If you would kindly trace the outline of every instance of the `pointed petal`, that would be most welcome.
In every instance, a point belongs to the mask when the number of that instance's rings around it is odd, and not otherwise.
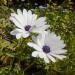
[[[19,9],[17,9],[17,13],[21,20],[22,20],[22,21],[24,25],[24,19],[22,11]]]
[[[44,59],[45,63],[49,63],[49,61],[48,57],[44,57]]]
[[[31,33],[23,33],[23,36],[22,34],[23,38],[27,38],[30,34]]]
[[[28,44],[31,48],[32,47],[38,51],[42,51],[42,49],[37,45],[31,42],[27,43],[27,46]]]
[[[48,37],[46,37],[46,44],[48,44],[52,50],[59,50],[65,47],[65,45],[63,41],[61,40],[60,39],[57,35],[56,37],[56,34],[52,32],[47,34]]]
[[[32,37],[33,42],[36,43],[42,50],[43,45],[44,47],[45,41],[45,36],[46,38],[45,33],[47,33],[45,30],[44,32],[38,35],[37,37],[33,36]],[[44,34],[43,35],[43,33],[44,33]]]
[[[32,14],[31,10],[29,10],[27,16],[28,14],[27,19],[27,25],[31,25],[32,19]]]
[[[39,51],[38,54],[39,52],[39,57],[42,58],[46,57],[46,54],[42,52]]]
[[[26,15],[27,14],[27,10],[25,9],[23,9],[23,15]]]
[[[65,55],[61,55],[51,54],[53,56],[61,60],[64,58],[66,58],[66,56]]]
[[[33,53],[32,51],[32,56],[34,57],[38,57],[38,51],[34,51]]]
[[[16,38],[19,39],[23,36],[21,35],[23,34],[19,33],[17,35],[16,33]]]
[[[15,13],[11,13],[11,17],[12,17],[17,20],[20,24],[22,26],[24,26],[24,24],[20,17],[16,14]]]
[[[27,24],[27,10],[25,9],[23,9],[23,15],[25,23],[26,26]]]
[[[30,34],[20,29],[17,28],[10,32],[11,35],[15,35],[18,39],[18,35],[20,37],[21,34],[21,37],[26,38],[30,35]]]
[[[18,15],[23,13],[22,12],[20,9],[19,9],[17,9],[17,13]]]
[[[34,36],[32,36],[32,41],[35,43],[37,43],[37,38]]]
[[[46,38],[45,33],[45,31],[43,35],[43,33],[38,35],[37,38],[37,43],[40,47],[41,48],[44,46],[45,42],[45,36]]]
[[[21,38],[22,36],[22,30],[17,28],[10,32],[11,35],[15,35],[17,39]]]
[[[39,18],[35,21],[35,25],[38,27],[39,26],[46,25],[46,21],[45,23],[46,17],[41,17]]]
[[[33,14],[32,16],[32,20],[31,25],[35,25],[35,22],[37,18],[37,15]]]
[[[10,17],[10,20],[18,27],[22,29],[23,29],[23,28],[20,23],[16,18],[12,17]]]
[[[67,50],[62,49],[60,50],[53,50],[52,53],[57,54],[66,54]]]
[[[15,35],[22,32],[22,30],[17,28],[10,32],[11,35]]]
[[[35,27],[32,29],[32,32],[37,33],[42,33],[47,29],[49,28],[49,25],[41,25],[43,26]]]
[[[49,59],[53,62],[56,62],[55,58],[48,54],[49,55],[47,55]]]

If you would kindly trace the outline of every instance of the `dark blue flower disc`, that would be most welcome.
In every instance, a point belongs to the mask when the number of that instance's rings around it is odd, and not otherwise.
[[[26,25],[28,26],[25,26],[25,30],[28,31],[30,31],[28,30],[32,27],[30,25]]]
[[[43,46],[42,50],[43,48],[43,52],[48,53],[50,52],[50,47],[46,45],[44,46]]]

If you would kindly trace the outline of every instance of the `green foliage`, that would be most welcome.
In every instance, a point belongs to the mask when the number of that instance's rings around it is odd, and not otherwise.
[[[66,45],[67,52],[68,51],[66,55],[68,57],[62,61],[58,60],[57,61],[56,63],[52,63],[52,62],[48,64],[45,64],[43,60],[41,59],[33,58],[31,55],[31,51],[32,53],[33,49],[28,47],[27,44],[28,41],[31,41],[31,37],[30,37],[26,39],[22,38],[18,40],[12,36],[10,35],[10,31],[13,30],[14,26],[15,25],[11,23],[9,19],[11,12],[15,12],[13,11],[16,10],[16,7],[13,8],[13,7],[10,8],[6,6],[0,6],[0,75],[75,75],[75,12],[71,10],[67,9],[72,7],[70,6],[69,2],[66,2],[67,0],[60,6],[58,6],[54,4],[52,5],[48,5],[47,9],[41,9],[37,8],[32,11],[37,14],[39,16],[46,16],[47,18],[47,22],[50,26],[49,30],[56,33],[56,34],[61,36],[61,39],[63,39]],[[67,7],[69,8],[65,9],[64,8],[64,4],[66,8]]]

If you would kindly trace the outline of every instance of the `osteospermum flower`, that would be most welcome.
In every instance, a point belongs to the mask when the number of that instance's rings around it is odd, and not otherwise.
[[[50,59],[52,62],[56,62],[56,58],[60,59],[61,60],[67,56],[63,55],[68,51],[64,49],[65,45],[63,41],[64,40],[60,40],[60,36],[56,36],[55,34],[51,32],[52,33],[49,32],[47,32],[45,33],[41,35],[41,34],[36,37],[31,38],[33,39],[33,42],[29,42],[28,44],[29,46],[34,48],[36,51],[33,51],[32,54],[33,57],[38,57],[43,58],[46,63],[49,63]]]
[[[17,39],[21,38],[21,37],[25,38],[29,36],[31,32],[36,33],[41,33],[46,30],[49,26],[47,24],[45,20],[46,20],[46,17],[43,17],[37,18],[37,15],[36,14],[32,14],[31,10],[27,11],[26,9],[23,9],[23,13],[20,9],[17,9],[17,14],[15,13],[11,13],[11,15],[10,20],[15,24],[17,28],[16,28],[12,31],[10,33],[11,35],[15,35]]]

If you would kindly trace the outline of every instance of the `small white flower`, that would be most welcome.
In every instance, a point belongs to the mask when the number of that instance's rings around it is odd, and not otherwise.
[[[49,24],[48,26],[45,20],[46,20],[46,17],[43,17],[37,18],[37,15],[33,14],[32,14],[31,10],[27,11],[26,9],[23,9],[23,13],[20,9],[17,9],[17,14],[15,13],[11,13],[11,15],[10,20],[15,24],[17,28],[16,28],[12,31],[10,33],[11,35],[15,35],[17,39],[22,38],[20,37],[27,38],[30,34],[31,32],[36,33],[41,33],[46,30],[49,26]]]
[[[23,2],[26,0],[21,0]]]
[[[39,6],[40,9],[46,9],[48,7],[44,6]]]
[[[67,56],[63,55],[68,51],[64,49],[65,45],[63,41],[64,40],[60,40],[60,37],[55,35],[55,34],[51,32],[52,33],[48,32],[43,33],[45,34],[40,34],[36,37],[32,37],[32,38],[34,42],[29,42],[28,44],[29,46],[34,48],[36,51],[33,51],[32,54],[33,57],[38,57],[43,58],[46,63],[49,63],[50,59],[52,62],[56,62],[56,59],[54,58],[57,58],[61,60]]]

